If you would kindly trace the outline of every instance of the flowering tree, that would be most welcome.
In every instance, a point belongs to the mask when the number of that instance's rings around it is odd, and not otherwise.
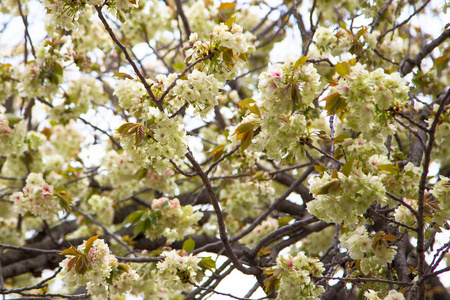
[[[165,0],[2,0],[0,6],[2,17],[0,73],[0,295],[19,295],[20,299],[122,299],[128,291],[145,299],[202,299],[214,293],[240,300],[251,297],[259,287],[270,299],[450,299],[441,276],[450,270],[444,263],[450,248],[448,237],[450,210],[450,144],[446,139],[450,137],[450,28],[441,22],[450,4],[439,1],[332,1],[234,2]],[[216,286],[234,270],[253,276],[255,283],[243,297],[216,291]],[[429,23],[434,22],[434,32],[426,32]],[[290,47],[292,55],[283,55],[283,48]]]

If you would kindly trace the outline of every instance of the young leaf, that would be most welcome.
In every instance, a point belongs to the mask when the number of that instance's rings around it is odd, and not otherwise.
[[[301,66],[306,63],[307,59],[307,57],[305,56],[303,56],[297,60],[294,65],[293,69],[295,70],[300,66]]]
[[[241,148],[239,148],[243,151],[247,149],[251,144],[253,137],[253,130],[248,130],[250,131],[245,132],[242,138],[241,143]]]
[[[190,252],[194,250],[195,248],[195,242],[190,236],[190,238],[184,241],[182,246],[183,250],[187,251],[185,252]]]
[[[99,235],[95,235],[97,236],[90,237],[86,243],[84,252],[87,254],[88,254],[93,245],[93,242],[98,239]]]
[[[366,33],[369,28],[370,27],[368,27],[364,27],[359,30],[358,31],[356,37],[357,35],[357,39],[359,39],[363,34],[364,36],[365,31]]]
[[[330,115],[335,114],[345,109],[346,104],[344,99],[342,99],[342,98],[338,92],[329,95],[325,98],[326,102],[325,108],[327,111],[329,116]]]
[[[70,256],[68,255],[72,256],[76,256],[82,253],[79,252],[79,251],[72,246],[71,247],[71,248],[66,249],[59,253],[61,255]]]
[[[253,130],[254,126],[255,126],[255,122],[247,122],[238,126],[235,131],[232,135],[241,134],[251,130]]]
[[[444,55],[439,57],[435,59],[434,58],[433,67],[434,67],[438,66],[444,63],[448,59],[447,54]]]
[[[226,2],[222,2],[217,9],[220,10],[232,10],[236,8],[236,4],[234,3]]]
[[[117,72],[119,73],[115,73],[112,77],[117,77],[121,79],[127,79],[125,78],[132,80],[133,80],[135,79],[131,76],[125,73]]]
[[[138,128],[137,126],[135,137],[135,143],[137,147],[141,142],[145,136],[146,132],[146,131],[142,125],[141,124]]]
[[[144,210],[137,210],[128,215],[124,221],[124,223],[129,223],[134,224],[138,222],[146,211]]]
[[[5,116],[8,122],[8,125],[11,127],[18,123],[22,120],[22,118],[12,113],[6,113]]]
[[[79,256],[75,256],[77,257],[74,257],[69,261],[68,266],[68,270],[71,270],[74,266],[79,258]]]
[[[230,29],[235,22],[236,24],[236,16],[235,16],[231,18],[230,18],[223,23],[228,26]]]
[[[216,264],[214,260],[213,261],[211,257],[202,257],[200,263],[199,261],[198,266],[202,268],[203,269],[214,269],[216,268]]]
[[[348,177],[352,169],[354,161],[354,158],[349,159],[344,165],[343,165],[341,169],[341,173]]]
[[[77,260],[75,265],[75,269],[78,274],[84,274],[87,270],[89,266],[89,262],[85,255],[81,255],[83,256],[79,256]]]
[[[348,63],[346,62],[338,62],[335,66],[336,71],[341,77],[345,77],[346,75],[350,74],[350,68]]]
[[[397,168],[391,164],[385,164],[383,165],[377,165],[377,168],[380,170],[389,172],[393,174],[398,174],[399,172],[398,166]]]
[[[211,152],[210,156],[214,157],[212,158],[213,162],[215,162],[222,157],[224,150],[225,145],[220,145],[216,147],[211,151]]]
[[[339,180],[334,180],[326,184],[322,187],[321,187],[317,193],[319,195],[327,194],[331,192],[337,191],[340,187],[341,183]]]

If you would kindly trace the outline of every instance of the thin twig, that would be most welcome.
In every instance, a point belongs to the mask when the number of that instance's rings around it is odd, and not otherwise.
[[[157,106],[160,111],[165,111],[161,103],[152,92],[151,87],[130,56],[128,52],[126,47],[120,42],[114,33],[112,29],[105,18],[99,6],[96,5],[94,6],[97,11],[99,17],[105,28],[112,39],[121,50],[132,67],[136,75],[137,75],[144,86],[148,94],[152,100]]]

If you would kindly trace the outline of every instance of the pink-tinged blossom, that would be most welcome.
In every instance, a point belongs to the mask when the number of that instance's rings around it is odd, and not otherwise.
[[[59,199],[54,193],[54,189],[53,186],[48,184],[44,181],[42,173],[30,173],[26,181],[26,186],[24,187],[22,192],[17,192],[12,195],[15,209],[18,213],[24,214],[28,212],[45,220],[52,220],[58,218],[58,211],[60,210]]]

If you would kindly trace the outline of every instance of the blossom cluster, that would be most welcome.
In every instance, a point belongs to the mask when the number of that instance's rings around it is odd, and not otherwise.
[[[195,109],[194,113],[199,115],[204,118],[213,108],[218,102],[216,98],[219,93],[219,89],[223,87],[223,83],[217,80],[217,79],[213,74],[207,75],[203,72],[195,70],[187,76],[187,80],[178,80],[176,86],[173,90],[173,93],[188,103],[192,105]]]
[[[183,125],[178,118],[171,118],[165,113],[153,107],[146,108],[147,113],[141,117],[148,125],[147,132],[147,136],[143,136],[142,144],[136,144],[136,136],[131,134],[123,134],[120,139],[120,143],[132,161],[138,166],[146,168],[150,167],[156,172],[161,175],[167,172],[171,167],[170,160],[176,160],[184,156],[187,150],[187,137]]]
[[[114,95],[118,97],[119,101],[119,105],[123,108],[131,112],[135,112],[141,108],[142,101],[142,97],[146,95],[146,91],[144,86],[141,82],[127,78],[118,80],[115,86],[114,91]]]
[[[181,239],[189,233],[190,228],[200,220],[203,214],[199,211],[195,211],[191,205],[181,206],[179,200],[175,198],[171,200],[165,197],[154,199],[152,203],[152,210],[156,212],[157,216],[157,225],[145,232],[146,236],[151,239],[155,239],[162,236],[172,239]]]
[[[42,3],[50,15],[53,22],[58,26],[66,30],[76,30],[78,27],[78,20],[81,14],[86,10],[86,6],[101,6],[104,1],[100,0],[87,0],[83,1],[77,0],[78,1],[66,0],[44,0]],[[138,1],[132,0],[117,0],[113,1],[108,1],[107,4],[110,10],[114,12],[120,21],[125,22],[125,17],[124,13],[129,12],[134,8],[138,7]]]
[[[389,118],[386,111],[392,108],[398,108],[404,106],[408,97],[408,88],[404,79],[396,72],[389,74],[385,74],[384,70],[379,68],[371,72],[367,70],[365,65],[358,63],[351,67],[350,73],[340,78],[337,84],[329,91],[332,96],[336,91],[345,102],[345,113],[352,116],[344,119],[343,127],[362,133],[364,137],[369,137],[371,138],[383,133],[393,133],[394,125],[389,123]]]
[[[58,198],[55,194],[53,186],[48,184],[44,181],[42,173],[30,173],[26,180],[26,184],[22,192],[15,192],[12,196],[14,203],[15,210],[23,215],[28,212],[45,220],[52,220],[58,216],[59,207],[60,207]]]
[[[51,137],[51,142],[57,153],[65,158],[69,158],[74,157],[80,152],[80,148],[82,143],[85,139],[83,135],[78,129],[74,120],[70,120],[67,124],[63,125],[59,125],[53,126],[53,133]]]
[[[272,218],[269,217],[268,219],[263,221],[260,225],[256,226],[252,232],[247,235],[241,240],[243,244],[244,244],[250,247],[250,248],[254,248],[261,239],[278,228],[278,222],[276,219]]]
[[[383,268],[386,264],[391,262],[394,258],[396,253],[396,247],[387,245],[387,243],[378,237],[371,237],[364,226],[359,226],[355,229],[342,234],[341,234],[340,238],[341,245],[349,250],[350,257],[360,261],[360,267],[362,272],[367,275],[370,272],[376,269]]]
[[[405,206],[404,205],[400,205],[395,209],[394,214],[393,214],[396,221],[409,226],[413,226],[416,224],[417,220],[415,214],[409,209]],[[418,205],[417,200],[411,199],[406,199],[406,198],[402,200],[416,211],[418,209]],[[398,229],[403,230],[402,226]]]
[[[315,33],[316,43],[317,48],[323,56],[334,55],[339,55],[349,50],[353,44],[354,38],[351,32],[345,29],[341,29],[337,30],[336,34],[332,33],[329,28],[319,27]]]
[[[139,275],[132,269],[125,265],[118,263],[117,258],[111,254],[108,245],[101,239],[95,239],[93,242],[94,237],[79,246],[62,252],[67,258],[63,260],[60,264],[62,268],[61,275],[64,283],[70,287],[75,287],[83,285],[87,285],[88,292],[96,299],[104,299],[108,298],[108,294],[116,294],[121,295],[131,290],[133,282],[139,278]],[[84,263],[75,264],[75,262],[82,260]]]
[[[227,189],[221,189],[218,196],[223,203],[224,210],[229,213],[235,218],[243,220],[245,218],[250,216],[253,217],[258,214],[258,208],[262,207],[265,204],[271,203],[274,194],[274,190],[271,186],[270,181],[263,181],[249,180],[243,181],[235,180],[225,186]]]
[[[400,292],[395,290],[390,290],[387,296],[383,298],[378,297],[378,292],[377,292],[373,290],[366,290],[368,291],[364,292],[364,296],[369,300],[405,300],[405,299],[404,295]]]
[[[130,44],[136,44],[154,39],[164,39],[162,32],[166,30],[171,30],[170,22],[173,17],[174,12],[170,6],[164,2],[153,0],[149,1],[136,1],[140,2],[138,7],[134,9],[132,14],[127,14],[126,18],[127,18],[126,22],[122,24],[120,29],[129,40]],[[190,28],[195,31],[193,27],[192,19],[189,17]],[[202,2],[197,2],[201,4]]]
[[[435,222],[440,226],[446,223],[446,222],[450,217],[450,180],[448,177],[440,176],[440,180],[436,183],[431,191],[432,196],[437,200],[438,210],[434,216],[433,221]]]
[[[163,286],[170,290],[191,290],[193,286],[189,282],[198,283],[196,278],[201,269],[198,264],[201,259],[194,255],[191,254],[187,255],[175,250],[163,252],[164,260],[157,263],[158,275],[158,279],[162,282]]]
[[[26,123],[19,118],[14,116],[10,114],[4,114],[4,108],[0,105],[0,156],[11,154],[19,155],[26,150],[25,138],[26,132]],[[17,119],[18,122],[12,126],[10,122],[13,119]]]
[[[243,32],[243,27],[235,23],[227,24],[222,23],[219,25],[215,26],[213,31],[210,35],[210,41],[205,41],[199,40],[198,34],[192,33],[189,40],[190,46],[186,53],[188,56],[185,61],[194,62],[209,55],[214,55],[210,60],[197,64],[195,68],[209,74],[213,74],[219,81],[224,82],[235,77],[241,69],[245,66],[246,62],[245,53],[252,52],[254,48],[252,41],[255,37],[249,32]]]
[[[77,120],[80,114],[86,113],[94,102],[97,104],[105,104],[108,100],[101,85],[95,78],[85,75],[78,79],[70,82],[70,84],[67,90],[64,94],[64,101],[62,104],[56,105],[52,108],[51,113],[52,119],[64,124],[68,122],[71,119]]]
[[[4,217],[0,217],[0,243],[4,244],[8,244],[20,246],[23,242],[24,240],[22,234],[18,228],[18,221],[16,216],[8,218]]]
[[[21,96],[33,98],[40,97],[48,97],[51,99],[57,94],[59,85],[63,82],[64,68],[64,60],[68,59],[61,51],[61,45],[67,42],[67,38],[56,34],[54,34],[51,40],[46,40],[45,43],[36,49],[36,59],[24,65],[18,65],[14,73],[19,74],[18,78],[17,88]]]
[[[302,62],[298,61],[287,61],[282,65],[278,64],[269,66],[267,71],[260,74],[258,87],[260,92],[260,99],[257,100],[256,104],[259,110],[259,114],[249,114],[244,118],[243,123],[254,121],[259,123],[261,131],[254,139],[253,148],[259,151],[266,150],[268,157],[280,161],[286,154],[291,153],[296,156],[302,152],[300,147],[310,134],[309,125],[309,121],[305,116],[305,110],[311,108],[314,97],[320,86],[320,76],[312,64]]]
[[[140,276],[140,280],[134,282],[133,287],[133,293],[141,293],[139,294],[144,295],[149,299],[168,300],[177,299],[183,299],[182,290],[165,287],[165,282],[156,279],[159,275],[159,271],[156,267],[156,263],[152,263],[144,264],[140,263],[138,264],[133,264],[133,267]],[[147,252],[144,250],[140,255],[145,255]]]
[[[322,276],[322,272],[325,270],[322,263],[317,258],[310,258],[299,252],[295,257],[289,256],[283,256],[278,259],[276,269],[274,272],[274,276],[279,276],[280,279],[278,299],[283,300],[299,299],[310,300],[317,300],[325,291],[324,287],[320,285],[316,285],[312,277],[315,276]]]
[[[338,171],[336,176],[331,176],[325,172],[322,177],[314,177],[310,185],[310,189],[315,198],[313,201],[309,202],[307,208],[310,213],[327,222],[338,222],[355,223],[359,215],[363,214],[372,203],[376,201],[382,203],[386,201],[385,196],[386,191],[380,177],[364,173],[360,170],[356,170],[347,176]]]
[[[114,217],[113,199],[107,196],[96,195],[92,195],[83,205],[84,211],[91,214],[95,214],[98,221],[105,225],[111,225]]]
[[[191,6],[187,6],[190,4],[186,2],[185,13],[188,18],[191,31],[197,33],[200,38],[207,38],[210,33],[216,25],[215,19],[219,13],[216,7],[210,3],[203,1],[193,1]]]

